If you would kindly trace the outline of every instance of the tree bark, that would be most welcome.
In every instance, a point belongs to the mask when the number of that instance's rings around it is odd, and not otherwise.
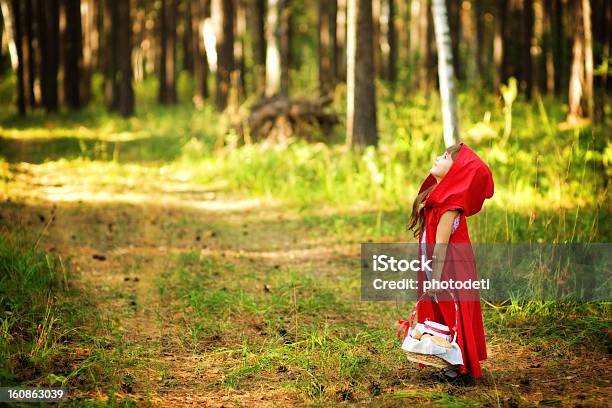
[[[506,82],[507,78],[507,27],[508,5],[508,0],[497,0],[497,10],[495,21],[494,46],[494,51],[495,77],[494,85],[496,93],[499,93],[501,84]]]
[[[331,33],[330,20],[330,5],[328,0],[318,0],[318,65],[319,87],[319,91],[321,95],[325,95],[331,90],[332,84],[332,77],[331,54],[332,53],[330,33]]]
[[[192,30],[193,25],[192,22],[193,17],[190,2],[181,2],[182,9],[183,21],[182,47],[183,49],[183,64],[182,68],[193,75],[194,73],[194,54],[195,56],[193,40],[194,37]]]
[[[523,35],[522,54],[523,66],[521,72],[524,83],[526,96],[528,100],[531,100],[534,82],[533,79],[533,64],[531,52],[531,48],[534,28],[534,19],[533,0],[523,0],[523,11],[522,9],[523,21],[522,29]]]
[[[265,95],[266,83],[266,36],[265,25],[264,23],[266,19],[266,0],[254,0],[252,10],[253,14],[252,37],[255,78],[255,92],[258,97],[262,97]]]
[[[582,6],[580,1],[575,1],[572,7],[573,44],[572,49],[572,60],[568,99],[569,99],[569,109],[568,120],[571,122],[583,117],[585,110],[582,105],[583,93],[583,85],[585,80],[584,63],[584,39],[582,13]]]
[[[331,81],[334,88],[337,82],[338,74],[338,59],[337,30],[338,0],[329,0],[329,14],[330,36],[330,42],[331,54],[330,58],[332,79]]]
[[[429,0],[414,0],[420,2],[419,9],[419,22],[418,26],[419,38],[419,80],[418,84],[421,89],[427,89],[429,86],[429,80],[430,76],[429,74],[428,57],[430,50],[430,45],[428,41],[429,23],[428,12],[429,14]]]
[[[118,42],[116,26],[117,18],[117,2],[121,0],[104,0],[103,22],[104,34],[104,61],[105,81],[104,88],[105,102],[107,109],[112,110],[118,109],[118,102],[119,98],[116,74],[117,70],[117,49],[116,45]]]
[[[35,79],[36,75],[35,60],[35,56],[33,44],[35,40],[33,27],[34,25],[32,0],[25,0],[25,13],[24,17],[25,41],[24,50],[27,57],[23,58],[27,61],[27,81],[25,82],[27,91],[26,93],[28,105],[31,109],[37,105],[35,90]]]
[[[281,0],[269,0],[266,19],[266,63],[265,96],[269,97],[280,93],[281,74],[280,69],[281,60],[280,56],[279,39],[280,24],[279,20],[280,9],[280,4]]]
[[[483,17],[484,13],[483,4],[483,0],[474,0],[474,12],[473,16],[475,28],[474,52],[476,73],[478,82],[482,84],[486,82],[485,77],[485,72],[483,64],[484,36],[484,30]]]
[[[46,31],[46,51],[45,66],[46,86],[43,92],[47,94],[45,107],[48,112],[55,112],[58,108],[58,79],[57,79],[59,67],[59,5],[58,0],[43,0],[45,7],[45,18],[44,16]]]
[[[87,105],[91,98],[91,79],[94,63],[93,57],[94,41],[94,36],[97,42],[97,31],[95,18],[96,16],[95,4],[94,0],[83,0],[81,10],[82,14],[81,17],[83,24],[82,28],[83,34],[82,59],[82,63],[80,79],[81,80],[80,89],[80,95],[81,105]]]
[[[280,84],[281,88],[280,91],[282,95],[287,96],[289,95],[289,70],[292,63],[291,45],[292,39],[291,11],[290,4],[290,0],[281,0],[280,17],[280,53],[281,73]]]
[[[0,75],[4,75],[6,73],[4,56],[2,52],[0,52]],[[0,4],[0,38],[3,38],[4,25],[3,18],[2,7]]]
[[[167,76],[167,68],[166,64],[167,56],[167,15],[166,11],[167,7],[166,3],[173,0],[161,0],[161,4],[159,12],[159,68],[158,75],[159,79],[158,98],[158,102],[161,104],[165,104],[168,99],[167,92],[167,87],[166,85],[168,81]]]
[[[552,30],[553,10],[553,0],[544,0],[543,32],[542,51],[544,58],[544,70],[545,78],[544,82],[546,91],[549,94],[553,94],[555,90],[555,69],[553,45],[553,34]]]
[[[132,115],[134,111],[134,94],[132,86],[132,76],[131,37],[132,33],[130,21],[130,1],[119,1],[118,8],[117,32],[118,42],[118,81],[120,85],[119,98],[119,112],[121,116],[126,117]]]
[[[585,70],[584,95],[586,103],[588,117],[595,120],[594,113],[593,73],[593,44],[592,46],[591,9],[590,0],[582,0],[582,10],[583,24],[584,42]]]
[[[24,69],[25,63],[23,49],[23,22],[20,0],[13,0],[13,9],[15,33],[15,41],[17,57],[17,79],[16,83],[17,89],[17,107],[19,115],[26,115],[26,109],[25,86]]]
[[[558,96],[565,86],[567,74],[566,66],[565,37],[563,31],[563,8],[560,0],[553,0],[553,16],[552,20],[553,44],[553,57],[555,69],[554,75],[555,87],[555,92]]]
[[[446,8],[449,27],[451,38],[451,44],[453,67],[456,78],[460,80],[465,79],[461,63],[459,48],[459,45],[461,41],[461,35],[460,12],[461,2],[454,0],[446,0]]]
[[[347,31],[347,143],[358,149],[366,145],[378,145],[374,77],[375,73],[373,63],[374,54],[373,45],[372,3],[368,0],[348,0],[347,15],[348,26]]]
[[[198,107],[202,106],[203,101],[209,97],[207,82],[208,80],[208,64],[206,52],[204,45],[203,30],[203,24],[209,10],[209,0],[192,0],[191,4],[192,22],[192,33],[193,37],[192,42],[194,49],[194,73],[196,85],[194,100],[194,104]]]
[[[452,59],[453,57],[451,43],[451,37],[448,20],[445,0],[432,0],[432,10],[434,18],[434,26],[436,37],[436,42],[438,53],[438,73],[441,99],[442,101],[442,110],[444,133],[444,139],[446,147],[453,145],[459,141],[459,128],[457,110],[457,101]]]
[[[234,51],[235,65],[234,74],[236,79],[232,86],[235,87],[237,101],[234,102],[238,103],[246,98],[246,72],[244,49],[245,42],[246,20],[247,20],[245,6],[246,8],[245,0],[234,0],[235,9],[234,30]]]
[[[82,34],[81,27],[80,0],[64,0],[64,4],[66,19],[65,50],[64,61],[64,78],[63,85],[66,104],[73,109],[80,109],[79,73],[79,64],[81,53],[81,41]]]
[[[46,25],[45,0],[36,0],[35,7],[37,27],[36,28],[36,36],[38,40],[38,45],[36,48],[38,64],[38,75],[40,79],[41,104],[45,107],[47,106],[47,59],[46,57],[47,53],[46,37],[47,31]]]
[[[373,19],[372,17],[373,25],[372,23],[373,53],[374,75],[379,78],[383,76],[381,41],[380,17],[381,13],[381,0],[371,0],[372,4],[372,11]]]
[[[336,56],[335,55],[336,67],[336,77],[339,82],[346,82],[346,44],[347,16],[346,0],[336,0],[337,5],[336,22],[336,27],[335,42],[336,46],[335,50]]]
[[[213,15],[216,15],[216,41],[217,61],[216,90],[215,103],[218,110],[222,111],[227,107],[229,92],[231,84],[231,74],[234,69],[234,55],[233,51],[234,39],[233,25],[234,9],[233,0],[213,0]]]
[[[387,70],[388,68],[387,78],[391,83],[395,83],[397,75],[397,57],[398,53],[397,46],[397,35],[395,27],[396,14],[395,7],[395,0],[388,0],[389,13],[388,14],[388,25],[387,40],[389,48],[388,61]]]
[[[160,57],[160,84],[159,99],[162,104],[177,104],[176,79],[176,20],[177,16],[178,0],[162,0],[162,10],[160,10],[160,32],[161,30],[160,41],[161,50]]]

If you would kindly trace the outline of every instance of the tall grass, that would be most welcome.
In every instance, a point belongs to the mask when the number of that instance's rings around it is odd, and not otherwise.
[[[2,232],[0,242],[0,381],[3,385],[56,386],[77,387],[84,392],[95,389],[106,382],[111,386],[116,380],[113,364],[117,358],[112,350],[116,339],[110,335],[96,308],[73,282],[74,276],[61,257],[53,253],[46,253],[36,248],[36,241],[29,236],[20,234],[9,237]]]

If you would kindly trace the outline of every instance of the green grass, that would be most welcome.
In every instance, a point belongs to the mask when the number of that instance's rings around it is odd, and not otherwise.
[[[36,249],[37,240],[26,233],[9,237],[4,232],[0,238],[0,380],[3,386],[15,385],[24,386],[65,386],[73,393],[96,391],[111,392],[119,386],[118,370],[123,366],[133,364],[121,351],[121,339],[111,323],[103,320],[87,294],[74,284],[76,278],[68,266],[68,261],[53,253],[45,253]]]
[[[224,380],[207,384],[208,389],[252,390],[263,382],[298,391],[303,398],[312,403],[328,404],[337,401],[365,401],[378,398],[385,400],[410,398],[446,406],[478,406],[482,403],[496,401],[494,391],[487,387],[479,389],[477,394],[453,395],[447,391],[420,391],[411,388],[418,373],[404,374],[404,357],[391,328],[399,316],[408,316],[412,304],[394,304],[387,302],[359,302],[357,294],[359,283],[350,266],[337,263],[333,276],[320,276],[315,280],[305,267],[299,272],[290,267],[270,268],[247,259],[231,261],[220,257],[202,256],[196,251],[178,255],[177,269],[164,275],[158,283],[166,302],[181,314],[187,328],[183,340],[194,354],[207,356],[223,368]],[[585,350],[607,353],[610,347],[609,332],[612,325],[609,303],[516,302],[501,306],[484,305],[487,335],[502,337],[533,348],[546,358],[570,358],[576,351]]]
[[[210,103],[198,111],[183,97],[183,103],[173,107],[154,105],[155,81],[148,80],[138,85],[141,103],[134,118],[123,119],[97,105],[78,112],[65,111],[49,116],[40,110],[21,118],[7,110],[0,118],[0,147],[5,160],[11,163],[25,160],[36,163],[68,159],[67,165],[91,161],[153,170],[159,167],[186,174],[191,181],[216,185],[248,196],[273,197],[299,209],[306,215],[316,217],[317,211],[327,209],[350,214],[338,216],[359,226],[360,216],[353,213],[363,213],[363,220],[376,236],[400,236],[417,190],[434,158],[443,151],[442,130],[439,102],[435,95],[392,93],[385,83],[379,83],[379,149],[357,153],[343,146],[343,126],[339,126],[327,137],[330,143],[309,144],[292,138],[287,146],[243,145],[236,134],[229,130],[230,116],[216,113]],[[565,116],[566,106],[555,99],[537,96],[529,103],[520,97],[513,104],[512,132],[506,144],[501,141],[505,122],[502,104],[491,95],[472,92],[460,93],[461,125],[465,142],[480,154],[493,171],[496,188],[494,198],[486,203],[482,214],[470,225],[473,237],[480,242],[609,242],[612,232],[606,220],[610,213],[608,180],[612,174],[612,144],[609,139],[610,115],[606,113],[603,123],[578,129],[567,129],[560,125]],[[345,110],[345,89],[339,85],[332,109],[342,117]],[[181,83],[188,88],[190,78],[182,76]]]
[[[287,146],[243,145],[227,127],[231,118],[217,113],[209,103],[200,111],[188,104],[189,78],[182,76],[179,92],[182,104],[172,108],[155,105],[155,81],[138,84],[136,117],[124,120],[97,105],[78,112],[63,111],[49,116],[39,110],[22,119],[7,109],[0,116],[0,173],[4,194],[10,196],[17,165],[25,160],[47,171],[78,176],[83,185],[113,187],[118,194],[127,185],[138,185],[143,193],[156,190],[154,173],[242,196],[271,198],[297,217],[269,227],[309,234],[309,238],[356,244],[367,240],[406,241],[412,238],[404,229],[414,197],[434,157],[443,151],[441,119],[438,98],[415,93],[395,93],[379,82],[379,148],[357,153],[343,146],[343,126],[326,136],[331,142],[310,144],[292,138]],[[216,390],[253,389],[265,381],[299,393],[305,400],[314,404],[329,404],[340,401],[409,400],[448,406],[470,406],[497,402],[497,389],[486,388],[479,394],[452,395],[444,390],[422,391],[413,388],[414,371],[406,375],[404,358],[389,328],[410,310],[410,304],[358,303],[359,287],[353,262],[335,259],[334,270],[324,273],[311,266],[268,265],[246,258],[203,257],[196,251],[180,255],[177,268],[163,272],[156,283],[161,302],[185,317],[181,341],[188,350],[208,356],[223,369],[224,379],[206,386]],[[480,214],[468,220],[472,242],[543,243],[611,242],[609,178],[612,174],[609,105],[603,123],[579,129],[563,129],[566,106],[556,99],[536,97],[531,103],[519,98],[513,105],[512,132],[505,146],[499,142],[505,125],[502,104],[490,95],[463,91],[459,97],[464,140],[491,166],[496,184],[495,194]],[[3,284],[0,288],[0,333],[1,379],[17,384],[118,384],[121,380],[110,367],[123,359],[136,364],[134,350],[106,352],[104,342],[117,342],[118,328],[96,321],[96,312],[70,284],[72,277],[56,255],[31,251],[34,240],[18,243],[6,235],[0,241]],[[611,302],[526,302],[517,298],[502,304],[484,306],[487,333],[533,347],[549,358],[564,358],[581,349],[610,354]],[[241,238],[243,231],[220,223],[204,225],[185,217],[161,223],[167,233],[196,224],[228,242]],[[75,362],[66,357],[66,350],[78,346],[92,350],[89,358]],[[333,107],[342,117],[345,109],[345,90],[339,86]],[[93,320],[104,335],[92,330],[84,322]],[[171,373],[161,372],[162,380],[172,382]]]

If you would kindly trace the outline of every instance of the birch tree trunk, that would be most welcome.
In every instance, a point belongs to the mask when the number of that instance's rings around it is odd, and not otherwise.
[[[432,0],[432,8],[438,56],[438,69],[440,92],[442,103],[442,108],[444,135],[444,139],[446,147],[450,146],[458,142],[459,138],[459,127],[458,122],[456,90],[454,78],[450,32],[445,0]]]
[[[281,83],[280,62],[279,37],[278,32],[280,28],[279,17],[280,0],[269,0],[268,4],[266,20],[266,63],[265,68],[266,72],[265,81],[265,96],[269,97],[280,93],[280,81]]]

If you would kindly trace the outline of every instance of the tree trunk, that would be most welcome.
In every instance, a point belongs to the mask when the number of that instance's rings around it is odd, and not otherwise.
[[[160,104],[164,104],[168,101],[167,89],[166,85],[168,81],[167,76],[167,68],[166,64],[167,56],[167,12],[166,14],[167,7],[166,3],[173,0],[161,0],[161,4],[159,12],[159,69],[158,74],[159,80],[158,97],[158,101]]]
[[[95,18],[95,4],[94,0],[83,0],[81,10],[82,27],[83,35],[82,58],[82,66],[80,78],[81,82],[80,87],[80,99],[82,105],[87,105],[91,98],[91,79],[93,68],[93,49],[94,37],[97,37],[97,32]]]
[[[426,45],[427,43],[426,52],[426,71],[427,75],[426,80],[426,85],[427,89],[438,86],[437,82],[438,78],[436,70],[437,60],[437,52],[435,44],[434,22],[433,21],[432,9],[429,5],[426,10],[427,16],[427,30]]]
[[[523,0],[523,11],[522,9],[523,21],[522,29],[523,35],[522,54],[523,66],[521,72],[524,83],[526,96],[529,101],[532,97],[533,85],[533,64],[532,60],[531,49],[534,27],[534,19],[533,0]]]
[[[6,73],[5,66],[5,61],[3,53],[2,53],[0,49],[0,76],[5,74]],[[3,18],[2,7],[0,3],[0,39],[3,38],[3,33],[4,29]]]
[[[583,85],[585,80],[584,63],[584,40],[582,12],[582,6],[580,1],[575,1],[572,7],[573,44],[572,49],[572,60],[568,99],[569,99],[569,110],[568,121],[572,122],[584,116],[585,111],[582,105],[583,93]]]
[[[190,2],[184,2],[180,4],[184,9],[182,14],[184,18],[183,19],[182,47],[183,49],[183,69],[193,75],[194,73],[194,54],[195,56],[193,40],[194,37],[192,30],[193,25],[192,22],[193,17]]]
[[[416,1],[420,1],[419,8],[419,23],[418,27],[419,37],[419,80],[418,84],[421,89],[427,89],[429,85],[429,72],[428,59],[430,45],[428,41],[429,23],[428,15],[429,5],[429,0],[414,0]]]
[[[337,0],[336,29],[335,40],[336,47],[335,51],[336,55],[335,57],[336,65],[336,79],[341,82],[346,82],[346,45],[347,15],[346,0]]]
[[[117,2],[121,0],[107,0],[103,2],[104,6],[103,26],[104,30],[104,62],[105,80],[104,89],[105,103],[108,110],[116,110],[118,107],[118,90],[116,74],[117,68],[117,49],[116,45],[118,41],[115,25],[113,22],[117,22]]]
[[[265,82],[266,88],[265,92],[266,98],[280,93],[280,84],[281,80],[280,63],[279,35],[280,27],[279,19],[280,5],[281,0],[269,0],[266,19],[266,78]]]
[[[16,80],[17,92],[17,108],[20,115],[25,115],[26,113],[25,84],[24,71],[25,62],[24,64],[23,41],[23,20],[21,14],[21,5],[19,0],[13,0],[13,9],[15,33],[15,40],[17,59],[17,76]]]
[[[280,84],[281,88],[280,91],[282,95],[287,96],[289,95],[289,70],[292,63],[291,47],[292,37],[291,12],[290,1],[292,0],[281,0],[280,17],[280,55],[281,75]]]
[[[178,0],[162,0],[163,25],[159,28],[164,30],[160,41],[166,41],[162,47],[163,51],[160,63],[164,65],[164,82],[162,82],[160,77],[160,87],[164,86],[164,90],[160,92],[160,102],[163,104],[177,104],[176,79],[176,20],[177,16]]]
[[[24,26],[25,30],[25,41],[24,50],[27,57],[23,58],[27,61],[27,81],[25,82],[27,91],[26,93],[28,105],[31,109],[37,105],[35,90],[35,78],[36,74],[35,61],[35,55],[33,45],[35,40],[33,27],[34,25],[32,0],[25,0],[25,7]]]
[[[552,19],[553,45],[553,57],[555,69],[554,75],[555,87],[555,92],[558,96],[564,87],[567,73],[566,66],[565,38],[563,28],[563,7],[560,0],[553,0],[553,15]]]
[[[454,82],[454,77],[452,60],[453,56],[452,51],[450,33],[445,0],[432,0],[432,10],[434,18],[434,26],[436,37],[436,42],[438,53],[438,73],[441,99],[442,101],[442,110],[444,133],[444,139],[446,147],[453,145],[459,141],[459,128],[457,110],[457,105],[456,88]]]
[[[473,16],[475,28],[474,52],[476,73],[478,82],[482,84],[486,83],[485,72],[483,64],[484,36],[484,28],[483,19],[484,17],[483,0],[474,0],[474,12]]]
[[[132,115],[134,111],[134,95],[132,85],[131,35],[132,33],[130,21],[130,1],[119,1],[118,6],[117,32],[118,42],[118,81],[120,85],[119,98],[119,112],[121,116],[126,117]]]
[[[365,145],[378,145],[376,111],[376,104],[374,80],[373,51],[373,38],[372,3],[368,0],[348,0],[347,15],[348,26],[347,31],[347,143],[358,149]]]
[[[59,67],[59,5],[58,0],[43,0],[45,7],[45,16],[44,16],[46,32],[45,38],[46,48],[45,59],[44,63],[45,69],[46,85],[42,92],[46,95],[46,99],[45,107],[48,112],[54,112],[58,110],[58,79],[57,79]]]
[[[553,0],[544,0],[543,32],[542,51],[544,58],[545,89],[548,94],[553,94],[555,90],[555,66],[554,62],[553,39],[552,25],[553,15]]]
[[[258,97],[262,97],[265,95],[266,83],[266,37],[265,24],[264,24],[266,17],[266,0],[254,0],[252,10],[253,14],[252,37],[254,65],[255,88],[255,92]]]
[[[245,42],[246,20],[245,0],[235,0],[235,13],[234,30],[235,34],[234,39],[234,50],[235,66],[237,67],[234,71],[236,78],[235,84],[231,85],[236,87],[236,104],[244,100],[246,96],[246,77],[245,73],[246,69],[245,64],[244,46]]]
[[[454,0],[446,0],[446,7],[451,39],[451,44],[453,67],[456,78],[460,80],[465,78],[462,67],[461,62],[459,49],[459,45],[461,41],[461,35],[460,12],[461,2]]]
[[[36,26],[36,35],[38,42],[36,49],[38,65],[38,75],[40,79],[40,90],[41,94],[40,97],[42,106],[47,107],[48,102],[47,100],[48,96],[47,91],[47,49],[46,36],[47,32],[46,23],[45,0],[36,0],[35,7],[37,28]]]
[[[383,73],[382,65],[381,34],[380,24],[381,6],[381,0],[371,0],[372,4],[373,23],[372,27],[373,49],[373,60],[375,77],[382,77]]]
[[[395,28],[396,13],[395,10],[395,0],[388,0],[388,5],[389,9],[388,16],[388,25],[387,40],[389,48],[387,70],[388,68],[387,78],[391,83],[395,83],[397,75],[397,57],[398,53],[397,46],[397,34]]]
[[[337,30],[338,0],[329,0],[330,5],[329,6],[330,45],[331,52],[330,61],[331,65],[332,85],[332,89],[335,89],[335,84],[337,83],[338,73],[338,59]]]
[[[204,19],[207,17],[207,12],[209,8],[209,0],[192,0],[191,4],[192,22],[192,33],[193,37],[192,42],[194,49],[194,73],[196,85],[194,100],[195,107],[201,107],[204,100],[209,97],[207,82],[208,80],[208,64],[206,52],[204,45],[203,30]]]
[[[590,0],[582,0],[582,12],[583,22],[584,44],[585,70],[584,95],[586,102],[588,117],[595,121],[594,112],[593,76],[593,47],[592,43],[591,10]]]
[[[7,43],[9,52],[9,56],[11,64],[11,68],[16,72],[18,68],[19,61],[18,61],[16,45],[15,33],[15,29],[13,21],[11,18],[10,8],[7,0],[0,0],[0,5],[2,12],[4,25],[6,30]]]
[[[495,78],[494,85],[496,93],[499,93],[501,84],[506,82],[507,78],[507,26],[508,4],[508,0],[497,0],[497,10],[495,22],[494,45],[494,50]]]
[[[80,0],[64,0],[64,4],[66,19],[66,24],[64,66],[64,76],[63,85],[66,104],[73,109],[80,109],[79,72],[79,63],[81,51],[81,39],[82,35],[81,28]]]
[[[173,104],[177,104],[176,77],[177,77],[176,60],[176,44],[177,35],[176,31],[177,21],[177,16],[178,0],[171,0],[166,2],[167,10],[167,30],[166,61],[166,81],[167,103]]]
[[[213,15],[216,16],[216,35],[217,67],[216,84],[217,82],[215,101],[217,109],[221,111],[227,107],[229,92],[231,84],[231,74],[234,69],[234,57],[233,48],[234,42],[233,21],[234,13],[233,0],[213,0]]]
[[[331,31],[330,22],[330,5],[328,0],[318,0],[318,65],[319,87],[319,91],[322,96],[326,94],[331,90],[332,84],[331,49],[331,40],[330,35]]]

